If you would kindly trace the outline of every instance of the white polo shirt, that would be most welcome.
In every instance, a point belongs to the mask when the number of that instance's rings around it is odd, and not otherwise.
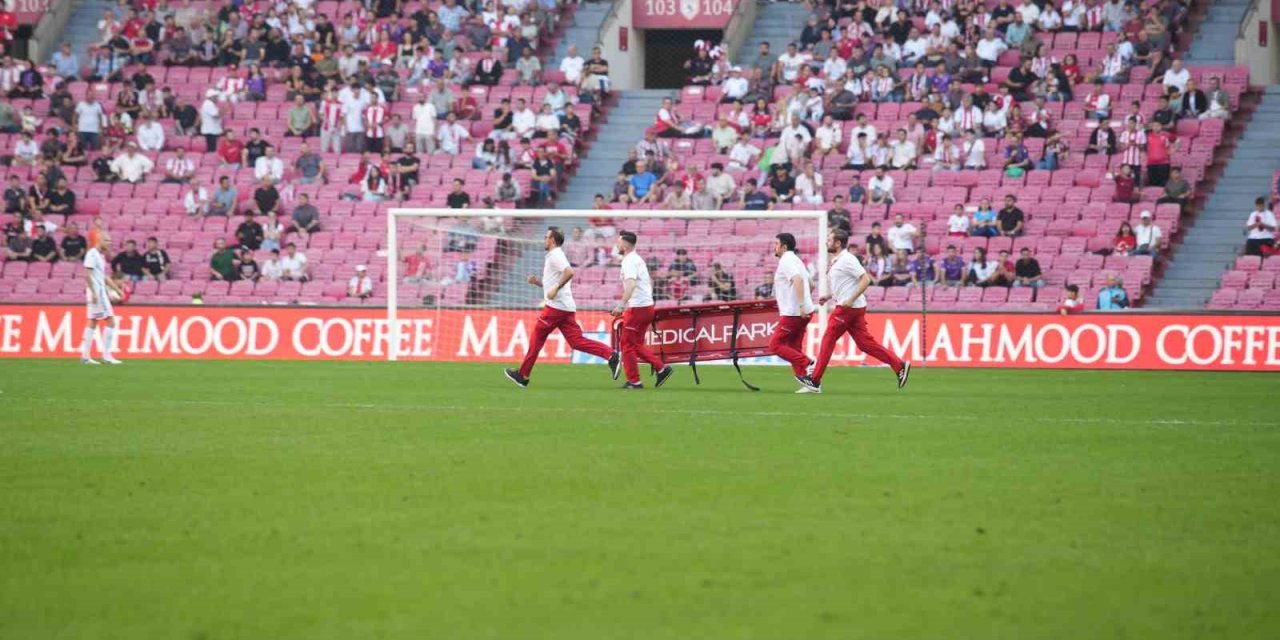
[[[788,251],[780,258],[775,274],[774,291],[780,316],[802,316],[812,313],[816,308],[812,300],[810,289],[810,276],[803,262],[794,251]],[[792,284],[792,279],[797,276],[803,278],[803,300],[797,300]]]
[[[621,260],[621,280],[625,283],[629,279],[636,279],[636,286],[627,306],[632,308],[653,306],[654,302],[652,294],[652,282],[647,266],[637,252],[633,251]]]
[[[852,296],[860,279],[866,272],[859,260],[846,250],[840,252],[829,269],[829,275],[833,301],[837,304],[841,304]],[[861,294],[853,301],[852,308],[865,308],[867,304],[865,294]]]
[[[1260,221],[1265,225],[1271,227],[1275,227],[1277,223],[1274,215],[1270,210],[1256,211],[1251,212],[1248,220],[1247,227],[1248,239],[1252,240],[1269,239],[1274,239],[1276,235],[1274,231],[1268,230],[1259,230],[1254,227]]]
[[[548,298],[550,293],[560,281],[565,270],[570,268],[570,264],[562,248],[556,247],[546,253],[542,282],[547,306],[566,312],[576,312],[576,307],[571,290],[571,283],[566,283],[559,291],[555,298]]]

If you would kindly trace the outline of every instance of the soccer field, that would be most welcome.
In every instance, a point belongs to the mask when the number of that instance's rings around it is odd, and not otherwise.
[[[1276,638],[1280,632],[1280,419],[1277,375],[917,369],[901,393],[886,369],[837,369],[827,375],[823,396],[798,396],[784,367],[752,368],[747,377],[766,390],[746,392],[730,368],[704,367],[698,388],[685,368],[661,391],[621,392],[602,366],[540,366],[526,391],[509,384],[498,365],[385,363],[129,362],[119,367],[84,367],[72,361],[1,361],[0,374],[0,638],[352,639],[357,638],[809,639],[816,638]]]

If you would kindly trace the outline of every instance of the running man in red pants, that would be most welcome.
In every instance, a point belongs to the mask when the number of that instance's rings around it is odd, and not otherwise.
[[[544,288],[545,305],[539,317],[531,343],[519,370],[505,369],[505,376],[521,388],[527,388],[532,370],[548,336],[557,329],[572,349],[590,354],[607,360],[613,378],[617,379],[620,362],[619,354],[604,344],[584,337],[575,315],[576,308],[570,286],[573,270],[563,250],[564,234],[558,227],[549,227],[544,238],[544,246],[547,251],[542,279],[530,274],[528,283]]]
[[[812,363],[802,349],[811,315],[816,309],[811,297],[809,273],[804,263],[795,252],[796,240],[791,233],[780,233],[775,237],[774,255],[780,259],[775,274],[773,288],[780,318],[770,341],[769,352],[782,358],[790,364],[797,382],[804,386],[810,386],[807,370]]]
[[[821,380],[831,358],[836,344],[846,333],[850,334],[858,348],[866,354],[890,366],[896,374],[899,390],[906,385],[911,365],[909,361],[904,362],[880,344],[867,330],[866,319],[867,302],[864,293],[871,282],[870,277],[856,257],[846,250],[849,236],[847,232],[838,229],[828,232],[828,252],[834,259],[829,271],[829,282],[832,294],[820,297],[819,304],[825,304],[829,300],[834,300],[837,306],[829,318],[823,337],[818,360],[811,378],[800,393],[821,393]]]
[[[638,368],[638,360],[649,364],[657,370],[655,388],[661,387],[675,371],[660,360],[645,344],[645,336],[654,318],[654,304],[651,278],[646,264],[635,250],[637,236],[634,232],[624,231],[619,234],[617,249],[624,257],[621,263],[621,278],[623,282],[623,295],[621,301],[611,312],[614,317],[621,317],[623,322],[621,342],[622,364],[627,380],[622,388],[628,390],[643,389]]]

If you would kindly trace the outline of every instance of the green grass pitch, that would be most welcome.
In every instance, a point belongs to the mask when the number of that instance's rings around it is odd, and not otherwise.
[[[700,388],[683,368],[662,391],[621,392],[602,367],[541,366],[526,391],[502,379],[500,365],[384,363],[142,362],[89,368],[70,361],[0,361],[0,639],[331,639],[410,638],[682,639],[951,638],[961,639],[1280,638],[1280,378],[1269,374],[1115,373],[918,369],[902,393],[884,368],[832,371],[822,396],[797,396],[783,368],[754,368],[747,376],[766,390],[746,392],[730,368],[705,367]]]

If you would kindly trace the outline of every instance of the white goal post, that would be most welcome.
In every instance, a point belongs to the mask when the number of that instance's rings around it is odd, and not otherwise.
[[[805,256],[811,270],[816,272],[816,297],[827,290],[828,257],[826,245],[828,221],[825,209],[748,211],[744,210],[724,210],[706,211],[629,209],[605,210],[510,209],[392,208],[387,211],[387,234],[384,250],[386,257],[386,315],[388,346],[386,352],[389,360],[396,361],[400,356],[399,298],[404,279],[399,270],[405,256],[401,243],[410,241],[401,230],[401,224],[412,231],[416,224],[440,234],[446,226],[496,218],[522,220],[536,225],[513,225],[523,229],[515,232],[501,231],[494,238],[528,244],[530,252],[536,248],[537,265],[542,263],[542,239],[548,226],[586,225],[590,219],[610,219],[617,230],[637,230],[626,223],[633,222],[636,227],[646,220],[678,219],[687,220],[792,220],[798,223],[795,229],[784,229],[796,235],[798,243],[811,238],[816,240],[816,257]],[[528,314],[536,311],[536,305],[520,304],[511,311]],[[825,326],[826,308],[819,305],[819,326]],[[641,233],[639,253],[646,256],[646,238]],[[727,237],[724,242],[746,243],[749,238]],[[616,288],[620,299],[622,286],[618,283],[604,285]],[[759,246],[759,252],[768,252],[769,246]],[[466,308],[466,303],[451,305]],[[503,308],[490,303],[489,308]]]

